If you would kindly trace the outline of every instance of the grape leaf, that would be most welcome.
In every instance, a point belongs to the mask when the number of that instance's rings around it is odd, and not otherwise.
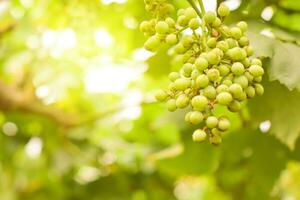
[[[274,39],[270,38],[256,32],[252,31],[248,31],[247,34],[247,35],[249,38],[251,46],[253,46],[255,54],[255,56],[266,57],[272,57],[273,53],[273,51]]]
[[[260,123],[266,120],[270,120],[271,124],[270,133],[280,140],[282,142],[287,145],[290,149],[294,149],[296,141],[300,134],[300,117],[299,113],[300,107],[300,93],[296,91],[290,91],[285,87],[277,82],[270,82],[264,81],[265,93],[263,96],[255,98],[249,102],[249,107],[252,118],[256,123]]]
[[[277,41],[274,50],[274,55],[271,61],[271,67],[269,72],[270,78],[270,80],[277,80],[288,87],[291,90],[295,88],[297,88],[300,92],[300,74],[299,61],[298,61],[300,57],[300,47],[294,44],[290,43],[284,43]]]

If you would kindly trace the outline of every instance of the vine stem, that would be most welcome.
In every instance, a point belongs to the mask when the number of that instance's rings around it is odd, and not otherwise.
[[[206,14],[205,13],[205,10],[204,5],[202,0],[198,0],[198,4],[199,3],[202,15]]]
[[[194,1],[195,0],[187,0],[189,3],[193,8],[196,12],[198,16],[202,19],[202,14],[196,5]]]

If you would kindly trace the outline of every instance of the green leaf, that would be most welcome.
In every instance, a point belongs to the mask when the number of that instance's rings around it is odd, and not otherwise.
[[[300,11],[300,5],[298,0],[281,0],[280,2],[279,0],[279,5],[284,8],[297,11]]]
[[[300,67],[299,63],[300,53],[300,47],[294,44],[288,43],[276,42],[273,59],[271,61],[271,65],[269,74],[270,76],[270,80],[277,80],[288,87],[291,90],[295,88],[296,88],[300,91]]]
[[[255,56],[264,57],[272,57],[273,53],[273,49],[274,39],[266,37],[267,36],[262,35],[257,32],[252,31],[248,31],[247,34],[247,35],[249,38],[251,46],[253,46],[255,54]]]
[[[263,96],[254,98],[253,100],[249,101],[249,107],[252,118],[252,120],[258,124],[266,120],[270,120],[271,124],[270,133],[280,140],[282,142],[287,145],[290,149],[294,149],[297,140],[300,134],[300,117],[299,113],[300,107],[300,93],[296,91],[290,91],[285,87],[277,82],[269,82],[265,81],[263,84],[265,88],[265,93]]]
[[[272,22],[277,25],[290,30],[296,31],[300,31],[300,22],[299,24],[300,18],[300,14],[298,13],[289,13],[282,10],[277,10],[274,15],[272,19]]]

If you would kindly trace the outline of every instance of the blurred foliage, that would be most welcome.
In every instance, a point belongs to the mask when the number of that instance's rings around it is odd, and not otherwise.
[[[268,73],[264,79],[266,91],[265,95],[250,101],[239,115],[231,114],[232,128],[225,137],[222,146],[214,147],[207,143],[201,144],[193,143],[191,139],[192,127],[185,125],[182,113],[168,113],[163,105],[153,102],[153,90],[167,85],[167,73],[179,67],[170,63],[170,58],[163,47],[155,56],[141,48],[145,38],[138,30],[138,23],[149,17],[145,12],[143,0],[1,0],[0,5],[0,127],[0,200],[44,200],[48,199],[63,200],[101,199],[110,200],[172,200],[231,200],[300,199],[299,189],[300,181],[300,146],[298,138],[300,134],[300,95],[300,71],[298,60],[300,56],[300,5],[298,0],[248,0],[238,1],[227,23],[231,24],[241,20],[248,20],[250,27],[249,36],[258,56],[264,58],[264,66]],[[186,1],[174,0],[176,8],[189,6]],[[216,1],[208,0],[203,3],[212,5]],[[217,112],[222,113],[224,109],[220,107]]]

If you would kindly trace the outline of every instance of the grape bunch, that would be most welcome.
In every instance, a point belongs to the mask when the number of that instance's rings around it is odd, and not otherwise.
[[[200,128],[194,131],[192,137],[194,141],[199,142],[205,141],[208,138],[211,144],[217,145],[222,142],[222,134],[228,130],[231,125],[229,119],[225,116],[216,116],[214,113],[216,106],[226,106],[229,111],[238,113],[241,109],[241,103],[246,100],[264,94],[264,87],[260,84],[264,71],[261,60],[253,56],[253,49],[249,44],[249,40],[245,34],[248,27],[247,23],[243,21],[237,23],[235,26],[229,27],[224,24],[224,19],[229,15],[230,11],[228,7],[224,4],[220,5],[216,12],[209,11],[205,12],[202,3],[201,12],[195,4],[191,3],[192,7],[178,10],[176,21],[169,16],[174,9],[165,9],[171,5],[164,0],[157,0],[151,1],[146,0],[146,8],[150,7],[155,14],[153,20],[141,22],[140,29],[148,38],[144,45],[145,48],[150,51],[157,51],[161,45],[168,45],[174,57],[174,62],[181,66],[181,70],[169,73],[170,84],[166,90],[158,90],[155,96],[158,101],[164,101],[169,111],[173,112],[178,109],[186,109],[185,121],[194,125],[199,125]],[[185,30],[189,30],[192,34],[187,34]]]

